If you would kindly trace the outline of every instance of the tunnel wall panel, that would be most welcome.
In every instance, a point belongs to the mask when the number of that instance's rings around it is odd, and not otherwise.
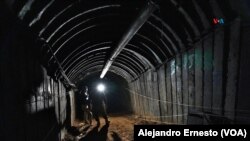
[[[153,119],[156,120],[161,120],[161,113],[160,100],[160,96],[158,86],[158,81],[157,72],[153,72],[152,74],[152,78],[153,78],[151,87],[152,91],[152,94],[155,100],[156,99],[155,101],[154,99],[154,115],[156,115],[157,119]]]
[[[195,61],[195,57],[194,55],[195,53],[193,49],[189,51],[188,52],[188,97],[189,103],[188,105],[189,109],[189,113],[192,113],[195,109],[195,67],[194,65]],[[190,122],[190,119],[188,119],[188,122]],[[194,121],[197,122],[197,120]]]
[[[182,89],[183,91],[182,74],[182,56],[180,55],[181,56],[177,56],[176,59],[176,79],[177,95],[177,102],[178,123],[184,124],[183,123],[183,93]]]
[[[149,98],[145,99],[146,101],[147,109],[148,109],[146,113],[147,113],[147,119],[152,119],[152,117],[154,114],[154,109],[155,105],[154,105],[155,103],[153,95],[154,94],[152,90],[152,72],[148,72],[144,74],[144,80],[147,80],[143,82],[145,83],[145,85],[146,97],[147,97]]]
[[[139,112],[141,116],[144,116],[145,114],[144,109],[146,108],[143,102],[145,102],[141,99],[143,98],[139,95],[136,95],[138,101],[136,102],[138,102],[137,106],[139,107],[136,107],[138,112]],[[142,89],[141,84],[139,80],[137,83],[136,81],[136,86],[138,90],[138,93],[136,94],[143,94],[141,89],[141,87]],[[142,107],[144,108],[141,108]]]
[[[144,113],[143,116],[147,119],[158,119],[158,121],[180,124],[211,124],[235,123],[235,113],[241,114],[239,108],[236,111],[237,104],[242,105],[236,100],[244,96],[238,94],[239,76],[239,70],[242,71],[240,64],[240,45],[246,48],[247,42],[240,44],[241,30],[241,23],[238,19],[224,27],[223,26],[216,28],[210,33],[205,36],[199,41],[194,44],[194,48],[191,49],[178,55],[164,64],[156,70],[149,70],[131,84],[141,83],[137,85],[133,85],[133,90],[136,87],[141,90],[139,94],[144,96],[138,96],[138,100],[143,104],[137,106],[137,112],[143,109]],[[158,81],[155,83],[153,74],[157,74]],[[158,87],[158,91],[154,90],[153,87]],[[242,83],[245,80],[241,76]],[[247,59],[241,57],[241,60]],[[158,83],[158,86],[153,84]]]
[[[176,123],[178,122],[178,110],[177,106],[178,108],[177,99],[177,94],[176,89],[177,91],[176,80],[176,67],[175,69],[176,62],[177,61],[173,60],[171,62],[171,80],[172,84],[171,82],[172,90],[172,101],[171,101],[173,104],[173,122]]]
[[[234,21],[230,27],[229,28],[229,35],[230,33],[229,40],[229,52],[227,61],[228,65],[226,77],[227,77],[226,89],[225,102],[225,116],[232,120],[236,119],[235,118],[236,99],[237,95],[237,86],[236,88],[238,81],[238,72],[239,58],[239,54],[240,42],[239,44],[240,38],[240,25],[239,18],[238,20]]]
[[[201,112],[203,109],[202,110],[203,100],[203,80],[202,82],[203,76],[203,53],[202,42],[198,42],[196,45],[195,50],[195,80],[196,84],[195,89],[195,103],[196,107],[195,108],[196,110]]]
[[[137,82],[134,84],[135,90],[136,91],[132,91],[136,94],[132,95],[135,97],[134,104],[134,108],[137,113],[139,113],[139,115],[142,115],[143,113],[144,108],[143,110],[142,108],[140,112],[139,107],[143,107],[139,104],[141,104],[141,100],[140,102],[138,94],[140,93],[139,88],[141,88],[137,85],[139,85],[139,82]]]
[[[148,109],[149,105],[147,96],[146,87],[146,82],[143,80],[145,79],[145,75],[142,75],[144,76],[140,78],[140,84],[139,84],[141,88],[140,89],[140,94],[144,95],[142,96],[144,97],[140,97],[141,105],[143,105],[143,115],[146,119],[149,115],[150,113],[150,111],[148,111],[149,107]]]
[[[171,67],[170,63],[167,63],[166,66],[166,80],[167,86],[166,84],[167,88],[167,102],[168,114],[163,116],[167,116],[168,118],[167,122],[168,122],[172,123],[173,121],[173,115],[172,117],[173,113],[173,109],[172,98],[172,87],[171,82],[172,84],[171,77],[171,69],[170,65]]]
[[[134,87],[135,86],[137,91],[136,92],[134,95],[135,95],[137,101],[136,102],[135,106],[136,106],[135,108],[139,116],[142,117],[145,115],[144,112],[145,114],[144,109],[146,108],[143,102],[144,102],[142,99],[143,95],[144,97],[143,92],[143,90],[141,90],[142,86],[141,87],[142,83],[141,85],[141,80],[138,80],[138,81],[134,83]]]
[[[129,91],[131,94],[130,98],[132,110],[133,113],[139,113],[135,110],[137,110],[136,107],[136,103],[140,102],[136,100],[138,99],[136,97],[137,91],[137,87],[136,89],[135,84],[131,84],[130,82],[129,87],[130,88],[131,88]]]
[[[141,104],[141,100],[138,98],[140,98],[139,95],[137,95],[138,94],[140,94],[140,92],[139,87],[140,89],[139,84],[140,84],[139,81],[135,83],[136,91],[136,96],[135,94],[134,96],[135,96],[137,101],[135,102],[136,110],[139,114],[140,115],[145,115],[143,114],[144,112],[143,113],[144,109],[142,108],[141,110],[138,108],[144,106],[142,105]]]
[[[188,83],[188,54],[186,53],[184,53],[182,57],[183,62],[182,65],[182,73],[183,89],[183,109],[184,117],[183,115],[184,120],[184,124],[188,123],[187,122],[187,117],[186,115],[188,112],[189,105],[188,107],[189,102]]]
[[[166,80],[165,71],[165,65],[160,68],[159,69],[157,73],[158,78],[158,82],[159,86],[158,85],[159,91],[159,99],[161,100],[160,103],[160,112],[161,110],[160,114],[162,117],[161,116],[161,121],[166,121],[169,119],[165,116],[168,115],[168,109],[167,111],[168,107],[167,98],[166,89],[167,91],[166,87],[166,83],[165,78]]]
[[[26,101],[26,108],[28,111],[27,119],[29,124],[26,125],[27,132],[26,137],[30,140],[43,139],[47,138],[50,139],[55,137],[56,135],[59,139],[64,137],[59,135],[63,132],[60,132],[60,131],[59,125],[63,127],[66,119],[66,103],[67,105],[66,96],[66,90],[62,83],[59,81],[57,82],[52,79],[46,74],[46,70],[44,68],[44,80],[38,88],[37,91],[34,91],[34,96],[31,96],[30,99]],[[55,115],[53,119],[51,115]]]
[[[136,85],[131,83],[129,84],[128,85],[130,89],[128,89],[129,93],[131,93],[130,98],[132,111],[133,113],[137,113],[138,112],[134,110],[137,110],[135,109],[136,105],[135,107],[137,101],[135,101],[136,99],[135,95],[137,94],[137,91],[135,86],[133,85]]]
[[[213,79],[212,81],[213,76],[212,78],[213,64],[212,65],[213,54],[213,38],[211,33],[210,35],[208,35],[204,41],[203,45],[204,55],[203,55],[205,59],[203,61],[204,67],[203,65],[204,71],[204,76],[203,81],[204,79],[203,99],[204,103],[203,104],[203,108],[205,112],[211,112],[212,110],[212,89],[213,91],[212,83]]]
[[[141,97],[141,98],[143,102],[143,106],[144,104],[146,108],[144,108],[144,114],[146,118],[146,119],[153,120],[159,120],[160,118],[160,113],[159,98],[158,91],[157,74],[158,73],[149,71],[150,72],[145,73],[144,76],[144,80],[142,80],[144,84],[143,86],[145,91],[145,93],[144,97]]]
[[[241,53],[239,71],[239,76],[238,93],[236,107],[236,123],[239,124],[250,124],[250,119],[249,121],[250,113],[248,112],[250,108],[249,100],[250,98],[249,92],[250,76],[249,69],[250,71],[250,63],[249,59],[250,49],[250,44],[249,40],[250,34],[250,25],[242,27],[241,30],[242,34],[241,44]]]
[[[214,54],[213,61],[213,97],[212,112],[218,115],[222,115],[223,111],[222,108],[223,110],[223,62],[224,50],[223,45],[224,47],[224,42],[222,42],[224,39],[224,28],[220,29],[222,30],[215,30],[214,37],[214,47],[213,56]]]

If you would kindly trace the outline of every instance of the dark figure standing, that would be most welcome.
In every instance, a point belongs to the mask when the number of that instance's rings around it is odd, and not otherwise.
[[[100,124],[100,118],[98,117],[102,116],[103,116],[103,117],[105,120],[106,125],[110,123],[110,121],[108,119],[106,108],[107,108],[106,106],[107,100],[104,92],[96,92],[96,91],[90,96],[92,96],[93,108],[93,115],[94,117],[97,122],[97,126],[101,125]]]
[[[84,89],[81,93],[81,94],[83,97],[83,103],[82,107],[84,114],[84,120],[85,124],[89,124],[92,125],[92,113],[91,111],[92,107],[91,100],[89,95],[88,88],[86,85]]]

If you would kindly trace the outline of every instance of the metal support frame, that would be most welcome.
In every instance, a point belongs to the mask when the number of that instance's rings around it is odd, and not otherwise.
[[[142,10],[136,19],[131,25],[130,27],[125,33],[122,37],[117,46],[112,53],[112,54],[106,63],[104,67],[100,76],[100,78],[103,78],[110,68],[112,64],[115,60],[116,58],[124,48],[134,36],[142,26],[148,19],[155,10],[157,6],[156,5],[154,2],[151,1],[150,0]]]
[[[52,49],[50,45],[42,38],[41,40],[45,42],[44,44],[49,48],[49,50],[51,53],[54,59],[55,59],[58,66],[62,75],[67,82],[70,86],[75,87],[75,84],[71,82],[65,73],[65,72],[62,67],[60,63],[55,55],[55,54]]]

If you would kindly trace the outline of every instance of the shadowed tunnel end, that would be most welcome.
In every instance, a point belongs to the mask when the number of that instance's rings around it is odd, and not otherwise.
[[[82,88],[86,86],[89,88],[90,94],[95,92],[100,94],[104,93],[107,97],[107,101],[108,113],[113,113],[130,114],[132,111],[130,95],[128,83],[124,78],[114,73],[108,73],[105,77],[104,79],[100,79],[99,76],[100,73],[96,73],[87,77],[78,83],[77,85],[79,89],[78,91],[79,91],[85,88]],[[77,98],[79,103],[78,105],[79,113],[79,117],[82,118],[81,103],[82,102],[80,98]],[[99,91],[97,87],[101,85],[105,87],[105,91]],[[81,97],[80,93],[78,96]],[[94,102],[93,105],[94,107]]]

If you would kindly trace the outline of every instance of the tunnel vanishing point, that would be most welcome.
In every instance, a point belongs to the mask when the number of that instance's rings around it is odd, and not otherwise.
[[[152,120],[164,123],[183,124],[250,124],[250,63],[249,59],[250,51],[250,0],[100,0],[0,0],[0,7],[0,141],[40,141],[48,140],[53,141],[62,140],[67,126],[71,126],[77,117],[77,90],[81,90],[81,85],[101,81],[110,81],[113,86],[118,86],[114,93],[121,94],[109,101],[110,108],[114,102],[118,102],[117,110],[121,112],[128,111],[137,116],[146,120]],[[119,103],[123,103],[123,108],[119,110]]]

